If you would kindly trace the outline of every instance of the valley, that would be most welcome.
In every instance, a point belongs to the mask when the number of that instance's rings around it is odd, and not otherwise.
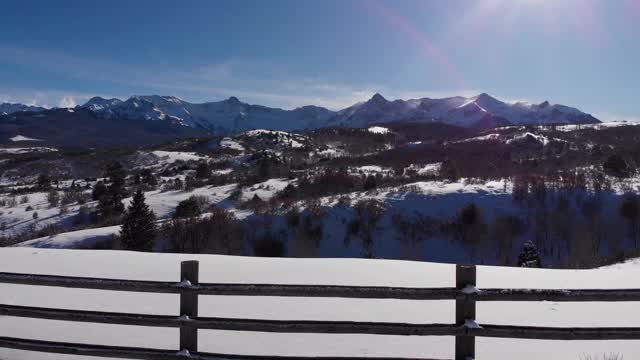
[[[639,202],[635,192],[640,184],[635,164],[640,160],[636,140],[640,134],[640,128],[632,123],[506,126],[489,129],[464,128],[441,123],[390,122],[363,128],[334,127],[291,132],[268,130],[251,130],[233,134],[190,138],[153,145],[130,146],[125,148],[43,151],[39,139],[16,134],[24,151],[5,152],[0,167],[2,174],[2,244],[31,247],[123,249],[117,240],[123,215],[103,213],[100,193],[113,182],[106,169],[116,163],[122,170],[122,205],[128,207],[136,190],[142,190],[146,203],[155,215],[158,231],[150,251],[298,257],[359,257],[516,266],[525,243],[534,243],[545,267],[595,267],[637,255],[637,216],[633,211]]]

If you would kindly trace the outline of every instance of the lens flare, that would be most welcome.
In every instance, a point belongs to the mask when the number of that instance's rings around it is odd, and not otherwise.
[[[436,61],[447,74],[452,81],[461,88],[470,88],[457,67],[444,52],[435,45],[428,36],[420,31],[411,21],[380,1],[370,0],[364,0],[365,7],[384,20],[387,25],[405,37],[419,51],[426,57]]]
[[[583,41],[594,46],[606,44],[606,26],[603,19],[604,10],[603,1],[593,0],[481,0],[470,3],[457,21],[453,21],[451,26],[447,31],[456,34],[456,37],[467,39],[470,45],[474,43],[476,39],[481,39],[488,32],[495,36],[506,37],[516,36],[525,31],[539,32],[551,37],[557,37],[567,33],[579,35]],[[631,5],[640,3],[640,0],[625,0]]]

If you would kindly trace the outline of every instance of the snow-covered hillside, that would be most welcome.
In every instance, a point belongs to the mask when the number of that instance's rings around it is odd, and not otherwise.
[[[179,281],[180,261],[193,259],[200,260],[200,280],[204,282],[239,283],[322,284],[415,287],[449,287],[454,285],[455,269],[453,265],[385,260],[252,258],[206,255],[155,254],[114,251],[26,249],[22,248],[0,248],[0,272],[10,272],[146,280]],[[262,319],[335,320],[423,323],[452,323],[455,317],[455,301],[373,300],[366,299],[200,296],[200,315]],[[268,333],[200,330],[199,350],[210,352],[264,355],[410,357],[453,358],[454,337],[442,337]],[[506,325],[623,327],[640,326],[640,315],[634,303],[482,302],[478,306],[477,318],[480,325],[489,323]],[[53,288],[0,284],[0,304],[101,311],[178,315],[178,297],[173,294],[126,293],[92,290]],[[67,322],[7,317],[0,317],[0,336],[96,344],[166,348],[178,348],[178,330],[172,329]],[[637,263],[629,263],[621,268],[573,271],[491,267],[478,266],[478,287],[549,288],[640,288],[640,272]],[[573,360],[610,353],[618,354],[626,360],[640,357],[640,341],[552,341],[488,338],[477,338],[477,359]],[[2,360],[41,360],[70,359],[71,356],[0,349]],[[91,359],[87,357],[72,357],[78,360]]]

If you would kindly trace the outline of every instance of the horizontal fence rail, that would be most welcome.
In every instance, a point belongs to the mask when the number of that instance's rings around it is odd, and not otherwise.
[[[636,327],[623,327],[619,328],[603,327],[542,327],[520,326],[496,325],[483,325],[479,328],[468,328],[470,336],[527,339],[556,340],[640,340],[640,328]]]
[[[481,289],[478,293],[467,294],[477,301],[543,301],[566,302],[635,302],[640,301],[640,289],[492,289]]]
[[[366,286],[305,285],[253,284],[212,284],[202,283],[198,284],[169,282],[126,280],[118,280],[95,278],[7,273],[0,273],[0,283],[91,289],[122,291],[130,292],[175,293],[194,292],[201,295],[250,296],[305,297],[331,297],[381,299],[434,300],[452,300],[461,294],[456,288],[417,288]]]
[[[193,359],[359,359],[355,357],[294,357],[198,353],[197,329],[285,333],[358,334],[413,336],[456,336],[456,359],[475,358],[475,337],[487,337],[558,340],[640,340],[640,327],[544,327],[476,324],[476,301],[515,301],[598,302],[640,301],[640,289],[476,289],[476,267],[457,265],[456,270],[456,287],[434,288],[421,288],[357,286],[200,283],[198,277],[198,261],[182,262],[181,282],[170,282],[109,279],[9,273],[0,273],[0,283],[118,291],[180,294],[180,315],[155,315],[45,308],[0,304],[0,315],[63,321],[176,328],[180,328],[180,351],[77,344],[0,337],[0,347],[69,354],[140,359],[184,359],[186,353]],[[270,296],[287,297],[325,297],[377,299],[424,300],[456,300],[456,322],[452,324],[425,324],[374,322],[278,320],[205,317],[198,316],[198,295]]]
[[[187,357],[187,352],[178,352],[175,350],[163,350],[129,347],[122,347],[98,345],[91,345],[33,340],[20,339],[7,337],[0,337],[0,347],[31,351],[45,352],[62,354],[91,356],[107,358],[119,358],[153,360],[183,360],[187,359],[204,360],[303,360],[307,359],[326,360],[370,360],[373,358],[367,357],[332,357],[326,356],[306,357],[286,356],[252,355],[225,354],[198,352],[189,352]],[[376,360],[438,360],[436,359],[377,357]]]
[[[497,289],[489,288],[466,293],[454,287],[432,288],[388,287],[377,286],[293,285],[265,284],[202,283],[195,285],[188,283],[130,280],[120,280],[97,278],[25,274],[0,272],[0,283],[104,290],[133,292],[170,293],[195,292],[201,295],[298,297],[332,297],[374,299],[439,300],[453,300],[468,297],[478,301],[545,301],[568,302],[640,302],[640,289]]]
[[[448,335],[452,336],[464,334],[465,329],[452,324],[421,324],[374,322],[329,321],[256,320],[250,319],[205,317],[189,318],[181,316],[147,315],[54,309],[16,306],[0,305],[0,315],[22,317],[80,322],[87,322],[158,327],[179,327],[187,325],[197,328],[204,329],[290,333],[326,333],[396,335]]]

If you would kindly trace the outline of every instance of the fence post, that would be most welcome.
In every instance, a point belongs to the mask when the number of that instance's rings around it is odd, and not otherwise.
[[[455,360],[466,360],[475,358],[475,337],[467,335],[456,336],[455,343]],[[466,320],[475,320],[476,316],[476,307],[475,300],[464,298],[456,300],[456,324],[464,327]],[[476,286],[476,267],[473,265],[456,265],[456,289],[461,290],[468,286]]]
[[[197,352],[198,347],[197,328],[190,326],[188,322],[180,327],[180,350],[182,351],[186,350],[190,352]],[[180,316],[187,316],[191,318],[198,316],[198,295],[196,292],[188,291],[184,291],[180,293]],[[181,264],[181,282],[186,280],[194,285],[199,283],[199,261],[183,261]]]

